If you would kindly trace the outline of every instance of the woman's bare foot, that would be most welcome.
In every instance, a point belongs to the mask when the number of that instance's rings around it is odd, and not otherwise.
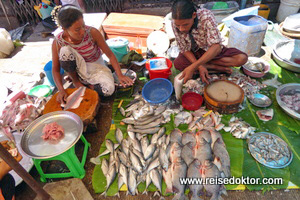
[[[224,66],[217,65],[213,64],[205,64],[204,66],[208,69],[209,73],[211,71],[215,71],[216,73],[221,72],[228,73],[226,74],[231,74],[233,72],[232,69],[232,68]]]

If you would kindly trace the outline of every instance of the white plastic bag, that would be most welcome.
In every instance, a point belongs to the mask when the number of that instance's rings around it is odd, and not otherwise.
[[[14,45],[11,39],[11,38],[10,34],[5,30],[7,29],[1,28],[0,29],[0,58],[3,58],[9,56],[14,49]]]

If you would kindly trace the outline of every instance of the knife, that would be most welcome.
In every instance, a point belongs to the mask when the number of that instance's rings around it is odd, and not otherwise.
[[[196,124],[202,119],[209,115],[212,111],[211,109],[210,111],[209,111],[201,116],[201,117],[196,120],[195,123]]]
[[[114,116],[116,116],[119,111],[120,108],[124,100],[122,98],[119,103],[116,111]]]
[[[80,88],[73,92],[67,99],[66,105],[65,106],[63,110],[66,110],[72,107],[74,104],[79,98],[80,96],[81,98],[81,93],[83,92],[84,94],[86,87],[80,87]]]

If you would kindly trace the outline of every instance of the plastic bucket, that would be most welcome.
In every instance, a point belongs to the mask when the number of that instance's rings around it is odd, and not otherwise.
[[[123,38],[114,38],[106,40],[106,42],[109,47],[116,57],[119,63],[122,59],[128,52],[128,45],[129,43],[127,39]]]
[[[258,15],[264,17],[266,19],[268,19],[270,13],[270,9],[268,5],[262,4],[258,5],[259,7],[258,11]]]
[[[172,74],[171,70],[172,66],[172,61],[166,58],[164,59],[166,59],[167,67],[168,67],[167,69],[157,70],[151,70],[150,68],[150,64],[149,59],[146,63],[146,68],[149,72],[149,75],[151,80],[157,78],[166,78],[166,79]],[[165,57],[155,57],[151,59],[150,60],[154,59],[163,58]]]
[[[281,0],[281,2],[277,13],[276,20],[280,22],[284,21],[286,17],[288,17],[290,15],[295,14],[299,11],[300,5],[300,1],[298,0]]]
[[[55,83],[53,79],[52,70],[52,61],[49,61],[44,67],[44,71],[46,75],[47,79],[48,77],[49,83],[53,86],[55,86]],[[64,73],[64,71],[61,67],[60,72],[61,75],[65,74]]]

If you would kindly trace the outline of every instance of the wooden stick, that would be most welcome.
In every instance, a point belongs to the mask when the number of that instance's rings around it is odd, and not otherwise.
[[[36,192],[39,199],[46,200],[52,199],[49,194],[45,191],[31,175],[18,163],[4,147],[0,143],[0,157],[17,173],[32,189],[32,190]]]
[[[12,27],[9,19],[7,13],[6,9],[2,1],[3,0],[0,0],[0,3],[5,16],[9,25],[10,29],[12,29]]]

